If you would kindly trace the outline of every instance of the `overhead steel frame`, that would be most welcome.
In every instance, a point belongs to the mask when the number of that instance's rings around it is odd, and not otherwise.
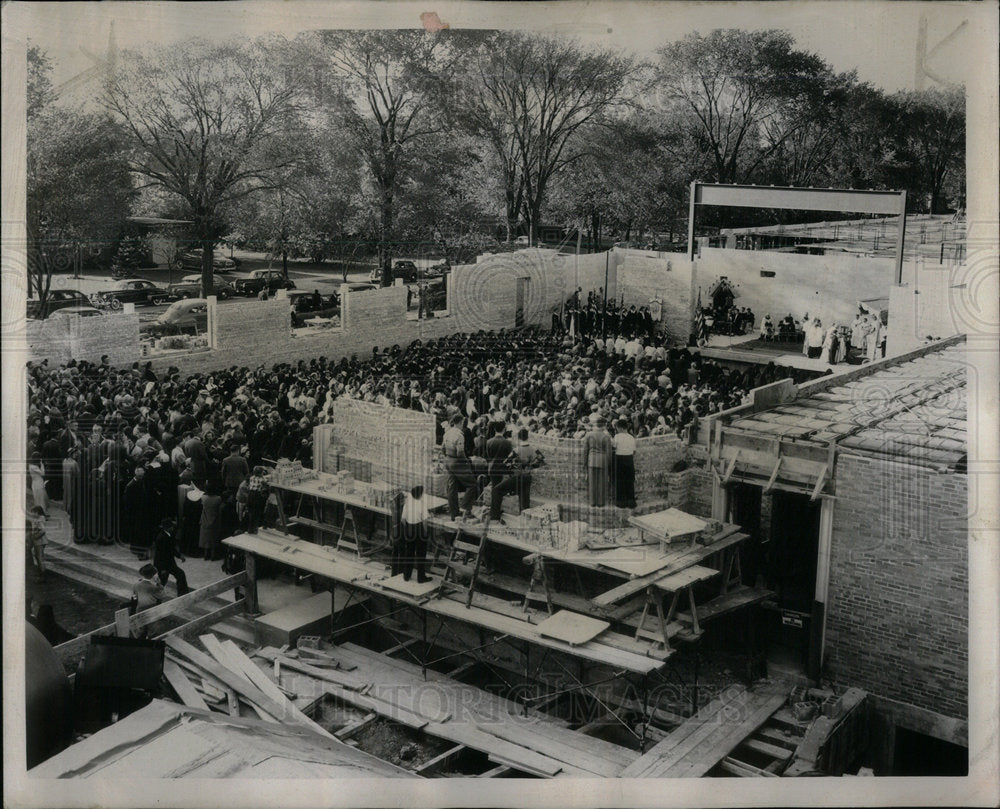
[[[688,238],[688,259],[693,261],[695,252],[695,228],[697,207],[706,205],[725,207],[745,207],[866,213],[900,216],[896,247],[895,269],[896,285],[902,284],[902,270],[906,215],[907,191],[881,191],[846,189],[831,189],[723,184],[712,184],[692,181],[690,192]]]

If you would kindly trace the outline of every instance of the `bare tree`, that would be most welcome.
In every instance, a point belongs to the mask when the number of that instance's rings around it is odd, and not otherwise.
[[[295,155],[287,150],[288,133],[297,125],[296,88],[283,81],[274,67],[276,43],[213,43],[194,41],[149,53],[124,53],[113,76],[108,80],[104,103],[122,122],[132,144],[131,170],[153,186],[159,186],[181,197],[188,207],[202,251],[202,293],[209,296],[213,287],[213,252],[215,241],[225,232],[224,215],[227,205],[247,195],[277,187],[281,170],[294,163]]]

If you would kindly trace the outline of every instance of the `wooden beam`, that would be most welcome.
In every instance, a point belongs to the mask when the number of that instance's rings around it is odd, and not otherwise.
[[[187,642],[177,637],[169,637],[164,640],[168,647],[179,655],[184,657],[219,680],[226,686],[260,707],[273,716],[281,715],[281,708],[277,704],[244,677],[233,672]]]
[[[240,599],[215,610],[157,636],[157,639],[164,639],[168,637],[181,636],[188,633],[199,632],[244,611],[244,600]]]
[[[821,470],[809,499],[813,501],[818,499],[821,491],[824,486],[829,474],[829,465],[824,465]]]
[[[174,661],[167,659],[163,665],[163,674],[184,705],[195,708],[209,710],[208,706],[186,674]]]
[[[515,769],[506,765],[499,765],[473,777],[482,778],[493,778],[506,776]]]
[[[773,489],[783,461],[783,456],[779,455],[768,480],[763,489],[765,493],[769,492]]]
[[[445,751],[416,768],[415,773],[422,775],[428,775],[437,772],[461,753],[467,749],[465,745],[458,744]]]
[[[125,609],[120,609],[115,612],[115,634],[117,637],[126,638],[131,636],[130,627],[130,620],[129,611],[126,607]]]
[[[721,484],[727,484],[732,476],[736,466],[739,456],[739,451],[737,451],[735,455],[731,458],[721,479]]]
[[[241,572],[175,598],[131,616],[129,623],[133,630],[140,628],[160,619],[173,615],[193,605],[226,591],[235,589],[245,582],[246,574]]]

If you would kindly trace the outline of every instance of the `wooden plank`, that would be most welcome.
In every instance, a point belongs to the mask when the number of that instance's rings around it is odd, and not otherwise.
[[[333,738],[332,734],[299,710],[267,675],[241,651],[231,639],[223,642],[222,647],[228,652],[230,660],[239,667],[239,671],[247,677],[251,683],[283,707],[284,711],[278,718],[284,721],[289,719],[297,723],[310,728],[320,734],[329,738]]]
[[[282,667],[303,673],[322,681],[332,683],[356,691],[363,689],[368,683],[359,677],[341,670],[321,668],[282,655],[272,647],[266,647],[254,653],[267,660],[272,661],[278,658]]]
[[[245,607],[244,599],[240,599],[216,610],[199,617],[180,626],[169,630],[157,636],[157,639],[164,639],[168,637],[179,636],[189,633],[198,632],[211,627],[228,618],[243,612]]]
[[[195,590],[138,613],[130,617],[130,625],[133,630],[145,626],[150,623],[172,615],[195,604],[244,584],[246,579],[246,572],[241,572]]]
[[[615,763],[590,754],[532,731],[531,727],[524,727],[513,724],[496,723],[487,725],[476,725],[479,729],[499,738],[548,757],[589,771],[594,774],[609,777],[616,777],[623,768]]]
[[[698,618],[701,623],[748,605],[758,602],[775,595],[773,591],[742,585],[729,591],[725,594],[712,599],[698,606]],[[679,611],[676,615],[678,620],[687,624],[693,623],[689,612]]]
[[[464,745],[458,744],[436,756],[413,770],[418,774],[425,775],[435,773],[457,756],[467,749]]]
[[[169,659],[164,661],[163,672],[165,677],[185,706],[209,710],[208,706],[184,672],[176,663]]]
[[[746,739],[741,743],[740,747],[780,760],[786,760],[792,756],[793,752],[786,748],[771,744],[760,739],[751,737]]]
[[[591,599],[593,603],[599,607],[608,607],[617,602],[634,595],[660,579],[677,572],[733,545],[748,539],[749,535],[739,532],[737,527],[734,532],[721,532],[713,537],[713,541],[706,545],[698,545],[678,553],[665,568],[650,575],[636,578],[622,584]]]
[[[751,711],[743,721],[735,725],[723,724],[716,727],[713,732],[700,739],[698,745],[679,756],[672,756],[654,767],[652,777],[701,777],[725,757],[770,717],[786,700],[786,693],[772,694]]]
[[[715,720],[716,716],[735,701],[745,696],[746,690],[741,687],[725,697],[718,697],[703,707],[693,716],[687,719],[662,742],[657,744],[638,759],[622,773],[622,777],[642,777],[645,772],[678,748],[687,740],[706,727],[717,724]]]
[[[506,765],[499,765],[473,777],[480,778],[491,778],[504,777],[515,769]]]
[[[227,687],[235,691],[272,716],[280,715],[280,707],[253,685],[244,677],[236,674],[187,642],[177,637],[173,636],[165,639],[168,648],[187,659],[219,680]]]
[[[228,652],[214,635],[200,635],[200,640],[215,660],[222,666],[235,675],[242,678],[248,684],[252,684],[248,677],[239,670],[238,666],[234,664]],[[247,701],[253,711],[263,720],[282,721],[282,716],[280,709],[277,713],[273,710],[268,711],[262,706],[249,699]]]
[[[698,565],[694,565],[678,572],[657,580],[654,586],[668,592],[673,592],[696,583],[708,580],[719,574],[718,570]]]

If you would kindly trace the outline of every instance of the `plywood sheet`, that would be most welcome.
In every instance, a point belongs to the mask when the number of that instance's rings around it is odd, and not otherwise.
[[[664,538],[696,533],[705,529],[708,523],[704,520],[674,508],[670,508],[663,511],[632,517],[628,520],[631,524],[643,530]]]
[[[566,610],[561,610],[536,626],[539,634],[546,637],[562,640],[574,646],[588,642],[610,626],[608,622],[582,615]]]
[[[424,583],[420,583],[414,578],[408,581],[404,579],[402,573],[380,582],[383,588],[408,594],[415,597],[421,597],[429,595],[435,592],[438,588],[440,584],[440,578],[431,576],[429,581]]]

